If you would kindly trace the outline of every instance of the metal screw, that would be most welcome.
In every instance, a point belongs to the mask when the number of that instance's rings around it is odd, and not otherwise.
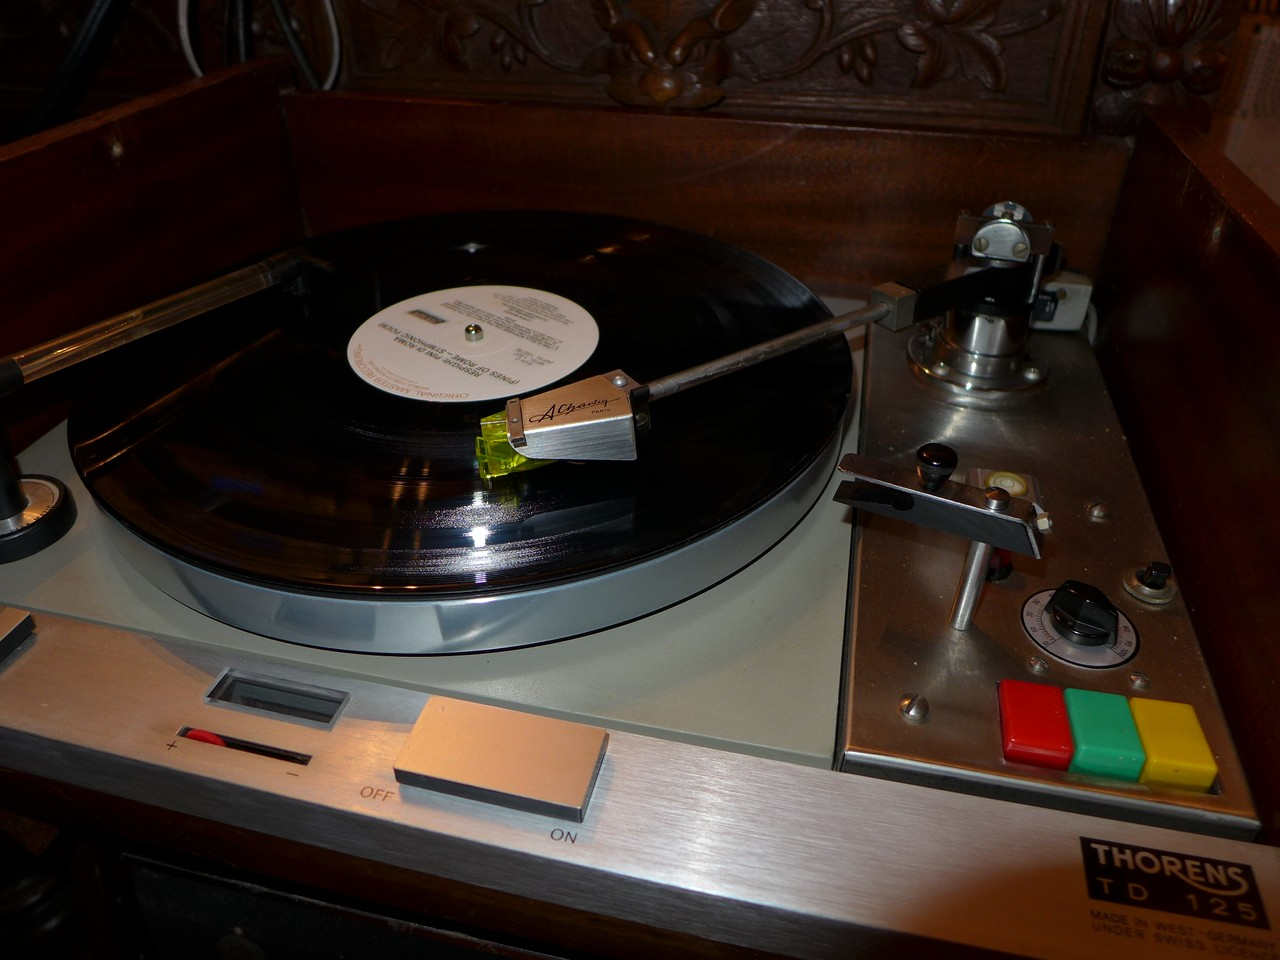
[[[1048,663],[1040,657],[1031,657],[1028,662],[1029,667],[1033,673],[1042,674],[1048,672]]]
[[[1088,505],[1087,510],[1088,516],[1090,520],[1098,522],[1106,522],[1110,520],[1112,516],[1111,510],[1108,504],[1102,501],[1097,501]]]
[[[917,723],[923,722],[928,719],[929,707],[928,701],[924,696],[916,694],[906,694],[899,702],[899,711],[903,717],[909,721]]]
[[[464,330],[465,339],[469,342],[478,342],[484,338],[484,333],[483,329],[479,324],[471,323],[466,326]]]
[[[1029,252],[1029,248],[1027,244],[1023,242],[1016,242],[1012,248],[1012,253],[1017,257],[1021,258],[1026,256]]]
[[[627,377],[621,374],[615,374],[611,379],[611,383],[615,386],[619,388],[625,387],[627,385],[628,381]]]
[[[1150,680],[1148,676],[1141,672],[1135,671],[1128,676],[1131,684],[1135,689],[1144,690],[1150,687]]]
[[[978,236],[973,241],[972,247],[975,252],[981,253],[986,251],[989,246],[989,242],[986,237]]]

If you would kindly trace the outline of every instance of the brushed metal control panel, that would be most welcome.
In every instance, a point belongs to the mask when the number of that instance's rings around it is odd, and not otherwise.
[[[428,700],[427,693],[262,658],[237,656],[215,646],[153,637],[38,612],[34,630],[0,665],[0,767],[221,823],[573,909],[753,949],[800,957],[845,957],[860,950],[948,955],[954,943],[1033,958],[1158,958],[1169,954],[1152,933],[1176,924],[1204,941],[1280,950],[1272,923],[1280,914],[1280,849],[976,797],[612,730],[591,799],[580,823],[403,785],[393,773]],[[211,701],[207,694],[228,670],[280,684],[347,695],[332,726]],[[310,758],[305,764],[181,736],[184,726]],[[1232,878],[1210,897],[1180,880],[1220,874]]]
[[[1134,584],[1135,574],[1168,560],[1089,345],[1074,333],[1039,334],[1031,339],[1031,352],[1051,373],[1042,389],[995,400],[964,396],[906,374],[906,335],[875,329],[869,340],[862,426],[864,456],[909,466],[922,443],[943,442],[959,453],[956,481],[1028,478],[1018,495],[1038,497],[1051,522],[1038,558],[1013,555],[1002,578],[984,584],[970,628],[953,630],[949,616],[970,544],[961,538],[881,515],[863,517],[859,523],[842,732],[841,769],[961,791],[1228,836],[1251,837],[1259,826],[1238,758],[1173,575],[1158,596]],[[1033,684],[1050,695],[1071,690],[1107,693],[1126,700],[1190,705],[1218,770],[1210,786],[1193,789],[1052,768],[1008,759],[1003,751],[1000,684]],[[1063,584],[1078,584],[1084,600],[1116,608],[1111,639],[1091,645],[1069,636],[1047,609]]]

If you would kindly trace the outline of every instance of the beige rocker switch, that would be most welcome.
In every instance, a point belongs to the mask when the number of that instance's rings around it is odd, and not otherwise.
[[[400,783],[552,817],[581,822],[605,754],[608,732],[583,724],[440,696],[431,696],[394,764],[395,776]]]

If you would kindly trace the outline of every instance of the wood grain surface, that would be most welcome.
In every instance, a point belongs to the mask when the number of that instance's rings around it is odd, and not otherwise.
[[[1186,120],[1166,116],[1141,127],[1096,292],[1104,333],[1100,359],[1160,526],[1262,816],[1267,840],[1280,843],[1280,719],[1280,645],[1274,629],[1280,615],[1275,548],[1280,539],[1280,510],[1274,489],[1280,474],[1280,394],[1275,365],[1280,353],[1280,208],[1210,146]]]

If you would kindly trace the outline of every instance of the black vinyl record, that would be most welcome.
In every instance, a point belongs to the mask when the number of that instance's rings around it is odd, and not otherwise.
[[[829,447],[843,420],[853,374],[848,349],[840,336],[652,404],[652,431],[641,439],[639,459],[628,462],[563,462],[486,482],[476,470],[474,444],[480,418],[503,409],[503,401],[441,402],[409,398],[377,388],[355,373],[346,353],[354,330],[389,306],[432,290],[494,284],[548,291],[578,304],[598,324],[598,344],[563,383],[620,368],[642,383],[823,319],[829,312],[800,282],[753,255],[701,236],[637,221],[587,215],[502,212],[438,216],[346,232],[311,241],[309,251],[335,268],[307,293],[267,291],[119,350],[104,362],[68,421],[73,460],[98,503],[136,537],[192,566],[250,584],[328,596],[431,599],[495,595],[597,576],[654,558],[740,520],[782,491]]]

